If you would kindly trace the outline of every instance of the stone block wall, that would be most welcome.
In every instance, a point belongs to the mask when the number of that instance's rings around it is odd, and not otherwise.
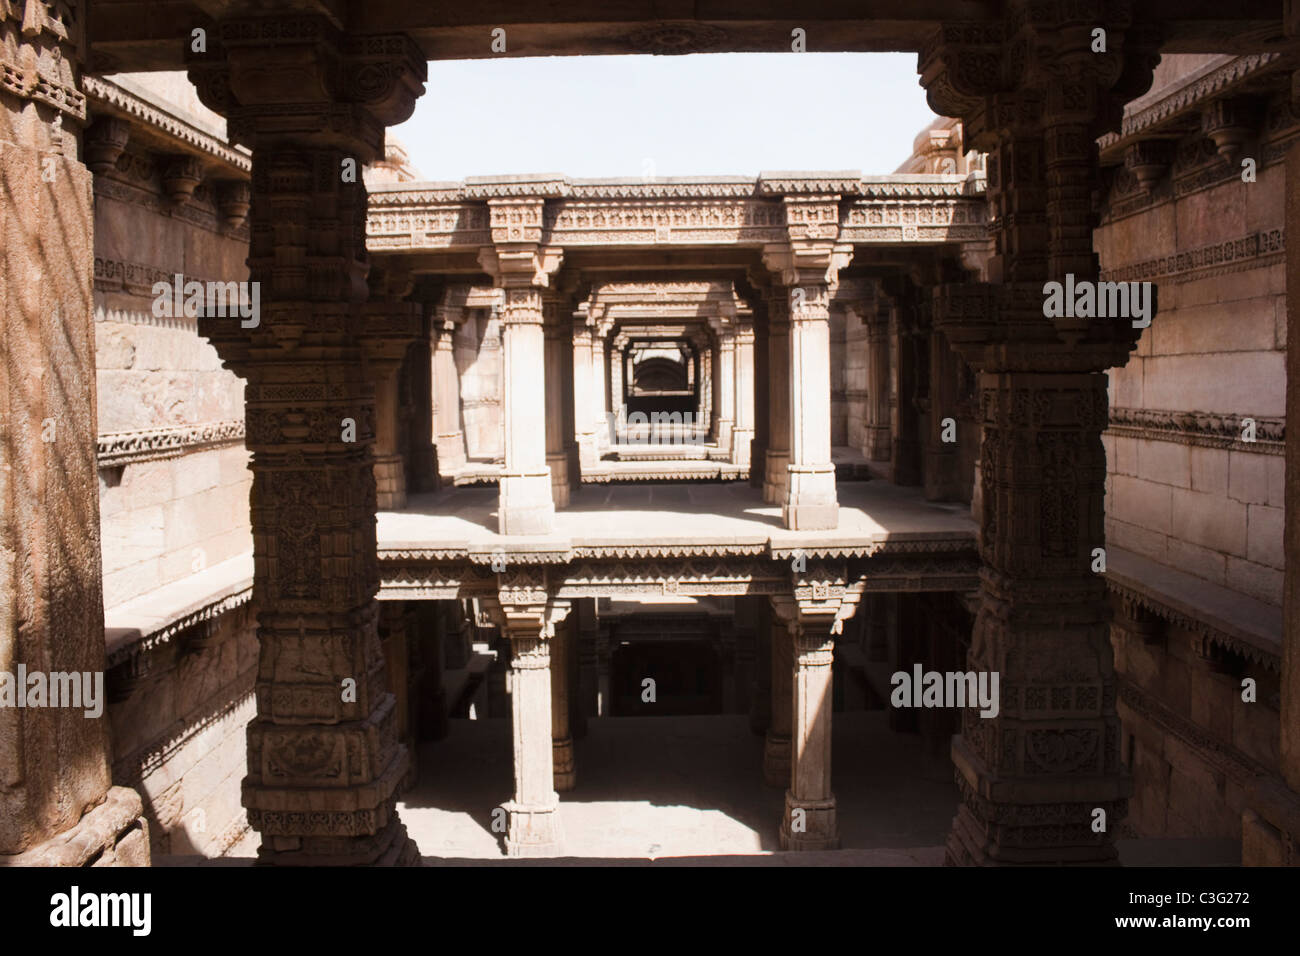
[[[1276,164],[1260,166],[1255,184],[1232,180],[1105,224],[1096,235],[1104,272],[1117,278],[1158,270],[1159,310],[1126,367],[1110,371],[1111,427],[1104,439],[1108,460],[1107,539],[1110,543],[1277,606],[1281,604],[1284,561],[1282,551],[1283,460],[1280,442],[1265,440],[1266,423],[1283,418],[1285,391],[1285,280],[1282,250],[1284,168]],[[1242,441],[1248,418],[1256,421],[1256,442]]]
[[[246,814],[241,804],[241,782],[247,770],[245,728],[256,712],[253,690],[257,672],[258,646],[255,620],[248,603],[207,622],[203,622],[140,654],[108,675],[114,782],[134,788],[142,797],[154,858],[170,855],[220,855],[247,832]]]
[[[141,794],[153,855],[220,854],[248,830],[239,787],[246,770],[245,728],[255,711],[253,688],[257,665],[256,622],[249,607],[208,594],[215,581],[201,572],[251,551],[249,455],[244,446],[244,381],[222,366],[215,350],[199,336],[195,317],[154,315],[154,282],[247,280],[248,229],[220,206],[219,191],[241,171],[190,149],[196,142],[224,155],[224,122],[202,108],[182,73],[118,77],[98,102],[97,119],[108,118],[118,96],[138,97],[165,116],[165,122],[131,121],[125,148],[111,166],[101,166],[94,175],[94,315],[99,444],[99,483],[105,605],[111,628],[127,609],[130,622],[170,608],[185,619],[159,621],[147,642],[113,646],[107,680],[113,778]],[[185,154],[201,163],[203,178],[189,196],[178,196],[166,183],[168,166]]]
[[[1214,668],[1196,654],[1200,636],[1171,623],[1161,641],[1149,644],[1117,628],[1111,631],[1118,664],[1125,681],[1118,706],[1125,733],[1123,751],[1135,782],[1127,823],[1141,836],[1240,839],[1243,810],[1248,808],[1249,783],[1258,775],[1277,772],[1279,754],[1278,673],[1251,664],[1243,671],[1258,680],[1256,702],[1242,702],[1241,673]]]

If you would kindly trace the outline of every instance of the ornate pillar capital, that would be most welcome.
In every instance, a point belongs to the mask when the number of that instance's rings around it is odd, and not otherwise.
[[[221,21],[205,53],[190,53],[189,76],[206,106],[227,117],[229,140],[256,148],[279,142],[310,143],[353,151],[359,166],[383,157],[384,128],[409,119],[427,77],[425,58],[417,44],[404,34],[349,36],[325,17],[306,13],[262,17],[232,18]]]

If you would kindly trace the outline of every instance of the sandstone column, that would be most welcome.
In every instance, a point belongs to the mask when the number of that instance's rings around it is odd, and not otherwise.
[[[0,87],[0,234],[0,300],[4,309],[0,325],[0,671],[104,673],[104,647],[99,500],[96,467],[96,393],[92,296],[92,177],[79,156],[79,136],[86,119],[85,98],[79,88],[86,3],[51,5],[28,3],[0,7],[0,60],[5,78]],[[88,718],[82,708],[0,708],[0,864],[61,865],[148,865],[149,843],[140,797],[130,789],[111,786],[107,713]]]
[[[716,432],[719,449],[730,457],[733,453],[732,444],[732,433],[735,422],[735,371],[736,351],[733,327],[727,319],[720,319],[714,325],[718,343],[718,358],[715,377],[718,400]]]
[[[767,300],[768,324],[768,447],[766,453],[766,477],[764,485],[764,501],[770,504],[781,504],[787,499],[790,430],[790,312],[785,290],[779,287],[773,288]]]
[[[551,531],[554,514],[551,475],[547,465],[545,359],[542,293],[560,264],[560,252],[539,247],[544,209],[544,199],[489,199],[494,246],[480,251],[480,262],[506,294],[501,314],[504,382],[505,467],[500,482],[499,527],[501,534],[543,534]]]
[[[735,416],[736,422],[733,432],[731,463],[746,467],[750,466],[755,432],[754,414],[755,406],[754,391],[755,371],[754,367],[755,343],[753,322],[739,321],[735,333]]]
[[[919,67],[932,109],[964,119],[967,141],[989,153],[989,191],[995,252],[989,264],[990,283],[939,286],[934,299],[935,324],[981,377],[981,594],[967,668],[1000,676],[1000,710],[994,718],[967,707],[951,749],[962,799],[948,843],[947,861],[956,864],[1113,863],[1115,834],[1125,812],[1130,783],[1120,760],[1120,734],[1105,582],[1090,570],[1092,549],[1104,545],[1105,458],[1100,436],[1107,423],[1106,368],[1124,363],[1140,332],[1129,321],[1044,318],[1044,281],[1096,281],[1099,269],[1092,248],[1090,194],[1097,180],[1095,137],[1119,123],[1123,102],[1149,87],[1154,56],[1144,37],[1126,34],[1124,21],[1100,22],[1088,8],[1049,3],[1012,9],[1003,22],[969,32],[946,30],[924,51]],[[1026,49],[1020,77],[975,68],[991,57],[1001,62]],[[1091,52],[1089,36],[1098,25],[1106,30],[1108,53]],[[1098,809],[1105,811],[1106,832],[1092,830]]]
[[[882,302],[867,318],[869,330],[868,335],[869,367],[867,410],[867,442],[862,452],[869,459],[876,462],[889,462],[892,454],[892,444],[890,418],[890,399],[892,376],[890,365],[890,308]]]
[[[372,380],[375,384],[375,426],[374,469],[376,485],[377,507],[381,510],[398,510],[405,507],[407,499],[405,462],[400,450],[399,419],[401,369],[409,346],[420,333],[420,306],[414,302],[387,301],[367,303],[364,312],[364,324],[361,339]]]
[[[461,400],[459,374],[454,355],[454,341],[456,330],[464,317],[463,310],[445,302],[436,309],[431,333],[434,338],[432,375],[436,394],[435,439],[440,473],[450,480],[466,462],[466,443],[461,427]]]
[[[550,639],[551,713],[551,727],[554,787],[559,792],[571,791],[576,784],[571,714],[576,688],[572,687],[574,656],[574,619],[570,618],[555,623],[554,636]],[[568,602],[555,601],[552,606],[557,609],[570,610]]]
[[[550,637],[553,633],[553,621],[549,623],[543,571],[501,574],[500,602],[490,606],[510,644],[511,708],[514,760],[514,798],[503,806],[508,811],[507,854],[513,857],[545,857],[559,852],[560,832],[553,766]]]
[[[826,285],[808,282],[791,288],[790,359],[790,451],[789,476],[783,508],[785,527],[801,530],[834,529],[838,524],[838,508],[834,469],[831,459],[830,409],[829,291]]]
[[[595,376],[593,365],[593,330],[591,320],[583,313],[575,313],[572,326],[573,346],[573,400],[575,409],[576,429],[575,439],[578,443],[580,471],[585,474],[595,468],[599,459],[597,431],[597,420],[594,410],[603,406],[598,400],[594,385]]]
[[[890,386],[889,433],[892,444],[890,455],[892,482],[901,485],[919,485],[922,479],[921,465],[923,449],[919,410],[915,405],[920,359],[918,355],[915,299],[916,291],[907,279],[894,277],[882,283],[895,304],[890,311],[889,344],[891,355],[890,369],[892,376]]]
[[[793,695],[791,661],[791,637],[785,620],[774,612],[770,617],[770,639],[769,643],[770,661],[770,715],[764,741],[764,778],[769,786],[786,787],[790,781]]]
[[[546,463],[551,477],[551,496],[555,507],[565,507],[569,504],[570,482],[567,443],[569,437],[565,424],[566,388],[572,400],[572,383],[566,373],[565,352],[572,359],[572,343],[568,333],[571,328],[571,321],[560,322],[560,304],[551,293],[544,296],[545,420]]]
[[[750,486],[761,491],[765,483],[766,462],[770,430],[770,411],[769,390],[770,386],[769,363],[768,324],[766,309],[761,300],[752,304],[757,318],[754,324],[754,338],[752,351],[753,371],[753,420],[755,431],[751,449]]]
[[[594,327],[591,343],[592,351],[592,393],[594,397],[592,412],[598,451],[604,451],[610,446],[610,421],[609,416],[613,407],[611,403],[608,382],[606,340],[609,330],[609,325],[603,317],[605,308],[600,305],[595,305],[592,312]]]
[[[846,569],[837,562],[812,561],[805,571],[793,573],[793,597],[775,596],[771,602],[773,619],[783,622],[788,638],[781,661],[773,656],[774,684],[778,665],[789,681],[792,739],[789,781],[781,830],[781,848],[788,850],[819,850],[839,848],[835,798],[831,786],[832,685],[834,636],[841,632],[843,620],[854,613],[859,595],[848,590]]]
[[[826,621],[824,626],[798,624],[793,635],[793,699],[791,784],[786,796],[786,806],[781,835],[783,849],[836,849],[839,845],[835,798],[831,789],[831,740],[833,639]]]
[[[250,275],[260,286],[261,314],[251,326],[236,318],[202,318],[199,326],[229,367],[245,378],[247,444],[253,453],[251,507],[260,647],[256,717],[248,729],[248,773],[242,791],[251,826],[261,833],[261,861],[300,865],[413,863],[419,855],[395,812],[395,793],[408,768],[408,753],[395,736],[395,700],[389,690],[377,631],[373,388],[364,361],[368,261],[364,241],[367,198],[360,167],[383,155],[384,127],[407,119],[424,87],[424,53],[405,36],[345,36],[324,16],[223,20],[206,53],[193,55],[189,73],[206,105],[227,116],[230,139],[253,149]]]
[[[618,428],[625,428],[627,416],[624,385],[626,356],[625,351],[628,341],[626,333],[621,332],[610,342],[609,365],[611,381],[610,408],[615,417]]]

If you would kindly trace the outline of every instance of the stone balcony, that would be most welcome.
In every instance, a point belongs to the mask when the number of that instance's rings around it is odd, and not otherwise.
[[[971,590],[978,585],[977,529],[966,505],[926,502],[920,489],[874,481],[839,483],[840,527],[826,531],[791,531],[782,527],[780,506],[765,504],[759,491],[743,483],[652,483],[586,486],[574,491],[569,506],[557,509],[554,532],[542,536],[510,536],[497,533],[497,490],[490,487],[456,487],[411,497],[406,510],[379,512],[377,523],[382,599],[451,598],[496,591],[498,574],[525,566],[546,572],[549,587],[559,597],[618,597],[630,594],[703,596],[783,592],[806,565],[829,564],[845,586],[862,590]]]

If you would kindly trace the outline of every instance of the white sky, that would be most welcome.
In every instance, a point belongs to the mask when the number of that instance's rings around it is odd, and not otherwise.
[[[889,174],[910,155],[912,138],[933,119],[918,81],[915,54],[805,52],[519,58],[430,62],[427,89],[410,120],[392,130],[425,180],[463,180],[466,176],[554,172],[576,177],[637,177],[724,174],[755,175],[760,171],[857,169],[866,174]]]

